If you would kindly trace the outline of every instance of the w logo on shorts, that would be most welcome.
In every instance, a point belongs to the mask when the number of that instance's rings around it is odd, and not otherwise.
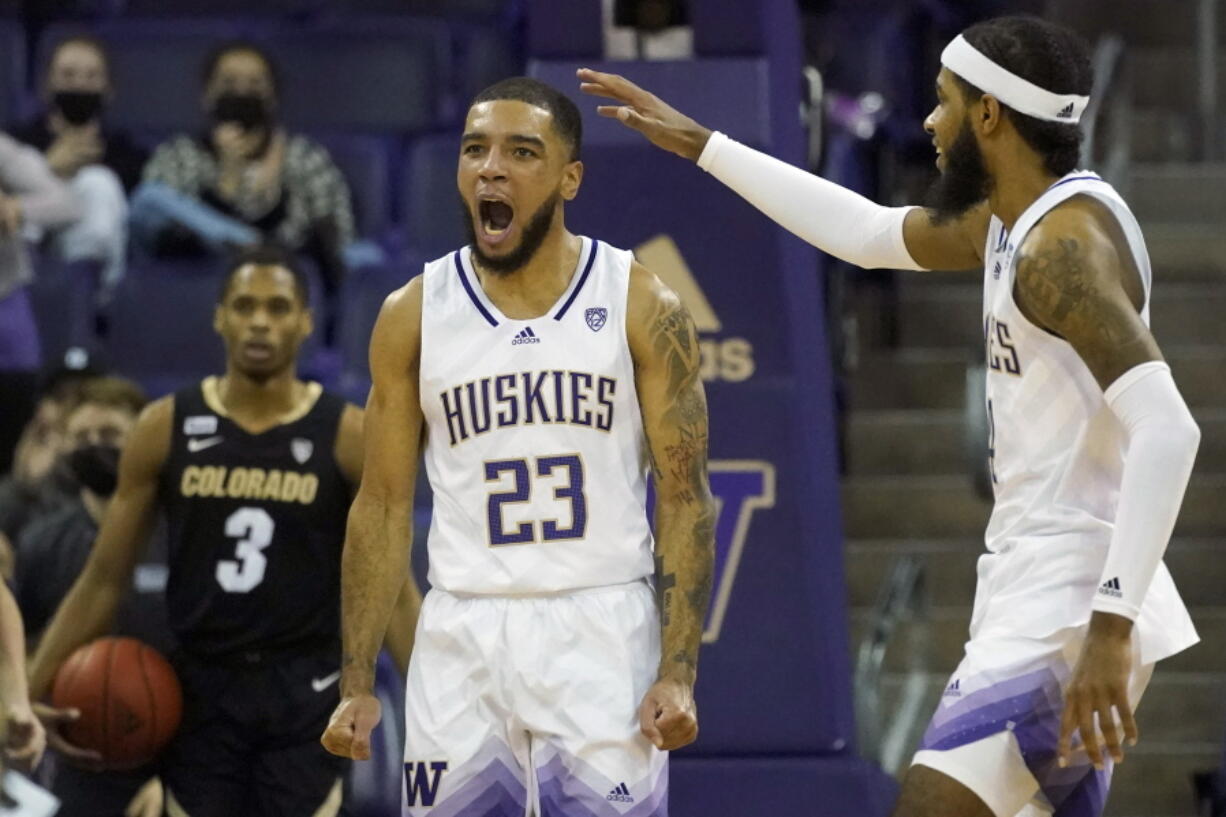
[[[429,807],[434,805],[442,775],[448,768],[448,763],[440,761],[432,762],[408,762],[404,764],[405,783],[407,801],[409,806],[417,806],[420,796],[420,805]]]

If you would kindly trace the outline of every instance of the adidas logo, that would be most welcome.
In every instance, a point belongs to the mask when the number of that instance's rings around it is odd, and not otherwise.
[[[513,338],[512,345],[533,344],[540,343],[540,339],[536,336],[531,327],[526,327]]]
[[[1118,576],[1103,583],[1098,592],[1099,594],[1115,598],[1122,598],[1122,591]]]
[[[1057,118],[1066,119],[1072,118],[1074,111],[1074,104],[1071,102],[1057,114]]]
[[[634,797],[630,793],[624,781],[612,789],[606,797],[606,801],[625,803],[635,803]]]
[[[955,679],[946,689],[943,696],[960,696],[960,679]]]

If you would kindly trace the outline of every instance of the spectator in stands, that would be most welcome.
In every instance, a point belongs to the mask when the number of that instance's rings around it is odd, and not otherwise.
[[[31,280],[32,270],[23,235],[28,228],[64,226],[78,216],[77,206],[67,187],[51,172],[38,152],[0,133],[0,426],[17,416],[20,425],[33,408],[30,399],[41,361],[40,347],[33,311],[25,286]],[[13,428],[0,430],[0,460],[7,461],[12,442]]]
[[[63,458],[66,448],[63,426],[67,410],[76,403],[82,382],[99,374],[88,362],[82,368],[62,367],[50,373],[36,399],[36,409],[22,430],[16,447],[12,471],[0,481],[0,578],[7,580],[12,578],[14,546],[25,526],[35,519],[52,511],[69,498],[75,488]]]
[[[117,483],[119,453],[147,399],[137,384],[117,377],[101,377],[83,382],[75,405],[68,410],[64,426],[69,465],[78,485],[78,495],[53,512],[29,524],[18,541],[15,595],[23,617],[26,641],[32,649],[84,566]],[[157,807],[141,813],[160,814],[160,786],[146,787],[153,775],[149,769],[102,773],[57,763],[50,788],[62,800],[61,813],[67,817],[121,815],[136,796],[158,799]],[[134,572],[134,585],[119,613],[114,633],[142,639],[166,655],[174,646],[166,620],[164,596],[166,569],[164,537],[154,536],[150,552]],[[48,743],[55,752],[89,764],[99,757],[65,742],[56,727],[67,718],[67,713],[36,703],[35,710],[47,726]]]
[[[13,132],[14,137],[42,151],[51,170],[70,185],[81,209],[81,218],[69,228],[53,235],[54,249],[68,259],[96,258],[105,262],[103,285],[112,285],[122,276],[126,247],[127,206],[125,192],[136,185],[149,154],[125,133],[105,127],[103,113],[113,94],[110,78],[108,56],[101,42],[89,36],[73,36],[56,45],[46,69],[43,90],[43,111],[35,118]]]
[[[342,275],[344,250],[355,241],[355,231],[349,186],[325,149],[304,135],[288,133],[277,119],[280,79],[271,58],[256,45],[240,42],[223,45],[205,62],[203,104],[211,123],[202,135],[179,134],[158,147],[144,171],[144,181],[133,199],[132,226],[134,241],[158,253],[196,252],[202,247],[215,251],[272,243],[313,256],[332,291]]]

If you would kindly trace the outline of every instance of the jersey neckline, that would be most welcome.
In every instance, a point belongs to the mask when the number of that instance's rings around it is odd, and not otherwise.
[[[214,375],[205,378],[201,383],[201,394],[206,406],[217,415],[229,421],[237,430],[250,437],[255,438],[264,436],[294,424],[306,417],[318,404],[323,392],[322,384],[312,381],[306,381],[307,391],[305,398],[293,409],[280,417],[275,425],[260,432],[252,432],[242,426],[227,412],[221,399],[219,390],[220,378]]]
[[[567,287],[554,303],[541,315],[533,318],[517,319],[508,318],[493,303],[483,289],[472,265],[470,245],[455,252],[454,265],[461,283],[478,311],[491,326],[496,327],[502,323],[513,324],[524,324],[545,319],[562,320],[590,276],[598,250],[599,241],[580,235],[582,246]]]

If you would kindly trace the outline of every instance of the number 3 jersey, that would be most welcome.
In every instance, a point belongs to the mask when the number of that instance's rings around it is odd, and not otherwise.
[[[428,544],[431,586],[450,592],[481,594],[549,593],[636,581],[653,573],[652,538],[646,516],[646,447],[625,325],[631,253],[585,237],[568,288],[545,314],[527,321],[506,318],[485,295],[466,248],[425,265],[423,280],[420,398],[427,429],[425,464],[435,500]]]
[[[339,642],[340,562],[351,489],[335,461],[334,446],[345,402],[314,385],[304,413],[261,434],[249,434],[225,416],[215,395],[216,380],[211,378],[198,387],[175,393],[171,452],[160,478],[161,505],[167,518],[170,568],[166,593],[171,627],[185,648],[195,654],[210,655],[316,645],[326,648]]]

